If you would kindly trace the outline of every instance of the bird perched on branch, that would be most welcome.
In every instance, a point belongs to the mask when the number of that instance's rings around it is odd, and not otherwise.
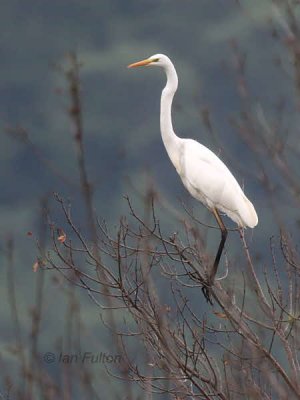
[[[212,286],[215,278],[227,235],[227,230],[221,218],[220,211],[228,216],[240,227],[247,227],[254,228],[258,222],[258,218],[253,204],[248,200],[239,184],[225,164],[221,161],[219,157],[206,147],[193,139],[178,138],[173,129],[171,111],[173,98],[178,86],[178,77],[174,66],[172,62],[166,55],[160,54],[156,54],[146,59],[129,65],[128,68],[147,66],[161,67],[165,71],[167,79],[166,85],[162,92],[161,98],[160,117],[160,126],[163,143],[172,162],[184,185],[192,196],[204,204],[213,214],[221,230],[221,239],[217,253],[206,283],[208,289]]]

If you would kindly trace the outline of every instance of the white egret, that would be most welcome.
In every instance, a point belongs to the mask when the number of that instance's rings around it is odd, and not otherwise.
[[[213,284],[216,273],[227,235],[227,230],[218,211],[223,212],[235,222],[240,227],[248,227],[252,228],[256,226],[258,222],[258,218],[254,207],[245,195],[242,189],[230,171],[222,161],[209,149],[195,140],[182,138],[178,137],[174,132],[172,123],[171,110],[173,98],[178,86],[178,77],[174,66],[170,59],[165,55],[161,54],[156,54],[144,60],[129,65],[128,68],[144,66],[157,66],[163,68],[167,77],[167,82],[161,96],[160,119],[160,126],[162,138],[167,152],[172,162],[184,185],[192,196],[201,202],[213,213],[221,231],[221,239],[214,263],[206,283],[209,288]],[[208,291],[206,293],[209,300]]]

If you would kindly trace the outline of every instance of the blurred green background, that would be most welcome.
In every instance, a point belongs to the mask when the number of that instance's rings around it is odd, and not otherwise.
[[[112,227],[128,210],[122,195],[136,196],[136,191],[142,193],[150,177],[162,195],[176,209],[181,210],[180,200],[191,202],[164,150],[159,131],[159,107],[160,95],[165,79],[163,72],[157,69],[127,70],[126,65],[156,53],[165,53],[174,61],[179,77],[179,88],[174,105],[174,126],[179,136],[196,138],[222,156],[221,146],[226,147],[228,157],[223,157],[245,188],[246,193],[256,206],[260,223],[253,233],[253,246],[264,249],[275,230],[264,192],[254,176],[243,177],[242,168],[255,170],[256,166],[251,154],[233,132],[229,117],[240,113],[241,103],[237,88],[234,57],[232,48],[233,40],[247,53],[246,73],[254,107],[261,107],[271,120],[276,114],[276,103],[279,97],[285,97],[286,108],[291,110],[283,123],[292,131],[299,123],[298,113],[294,112],[294,92],[287,49],[271,36],[270,18],[277,19],[271,1],[251,0],[246,1],[196,0],[71,0],[37,1],[5,0],[0,4],[1,42],[0,118],[2,126],[0,168],[1,271],[0,276],[2,299],[0,306],[1,330],[1,363],[7,367],[7,376],[16,373],[15,357],[9,349],[14,342],[13,324],[8,301],[6,245],[8,236],[14,238],[15,286],[23,341],[26,347],[30,331],[30,310],[34,301],[36,277],[32,270],[37,252],[34,237],[39,236],[40,198],[57,191],[72,202],[73,213],[84,229],[82,200],[77,187],[79,182],[72,133],[72,124],[66,111],[69,106],[66,82],[55,66],[64,63],[66,52],[76,51],[82,63],[81,68],[84,138],[89,176],[94,188],[94,202],[97,213]],[[68,306],[63,282],[53,284],[54,273],[47,272],[44,293],[44,307],[39,348],[39,352],[56,351],[55,341],[63,336]],[[77,295],[81,305],[81,315],[84,334],[81,339],[83,351],[110,351],[107,331],[102,326],[98,310],[85,293],[79,291]],[[23,127],[46,163],[37,157],[31,147],[7,134],[6,127]],[[220,142],[218,146],[203,124],[200,112],[209,108]],[[278,56],[287,61],[284,75],[274,61]],[[287,207],[286,216],[293,218],[298,212],[283,201],[282,208]],[[291,146],[299,147],[297,135],[290,134],[288,139]],[[57,365],[49,365],[49,375],[58,379]],[[199,215],[207,219],[207,212],[199,204]],[[103,366],[97,366],[94,375],[99,377],[103,372]],[[242,169],[236,168],[231,161],[236,159]],[[162,219],[168,228],[168,216]],[[50,201],[50,208],[56,208],[55,204]],[[33,237],[27,235],[28,230],[34,233]],[[101,385],[100,377],[96,385]]]

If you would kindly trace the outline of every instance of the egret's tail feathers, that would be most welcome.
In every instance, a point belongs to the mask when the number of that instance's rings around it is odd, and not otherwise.
[[[254,228],[258,223],[258,217],[254,207],[252,203],[248,200],[246,196],[245,196],[243,200],[244,200],[242,205],[241,206],[239,211],[243,226],[247,226],[251,228]]]

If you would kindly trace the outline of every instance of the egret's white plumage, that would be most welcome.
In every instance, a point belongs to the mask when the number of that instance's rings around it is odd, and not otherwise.
[[[219,262],[227,236],[227,230],[217,210],[226,213],[240,227],[255,227],[258,222],[257,214],[252,203],[248,200],[240,186],[230,171],[226,166],[211,150],[194,140],[190,139],[179,138],[175,133],[173,129],[172,122],[171,110],[173,98],[178,86],[178,77],[174,66],[170,59],[165,55],[161,54],[156,54],[147,59],[131,64],[127,67],[150,66],[158,66],[163,68],[167,77],[167,82],[161,96],[160,125],[162,139],[168,154],[180,177],[184,185],[192,196],[200,201],[208,208],[212,211],[221,230],[222,235],[221,240],[214,264],[204,288],[206,297],[210,301],[209,289],[212,285],[216,274]]]
[[[166,150],[184,185],[193,197],[197,199],[210,209],[217,209],[226,214],[241,227],[255,227],[258,222],[257,214],[251,202],[248,200],[240,186],[230,171],[222,161],[210,150],[195,140],[180,138],[175,134],[172,124],[171,111],[173,98],[178,86],[178,77],[174,66],[170,59],[165,55],[161,54],[156,54],[145,60],[130,65],[129,67],[142,66],[158,66],[163,68],[167,76],[167,83],[162,92],[161,101],[160,124],[162,137]]]

